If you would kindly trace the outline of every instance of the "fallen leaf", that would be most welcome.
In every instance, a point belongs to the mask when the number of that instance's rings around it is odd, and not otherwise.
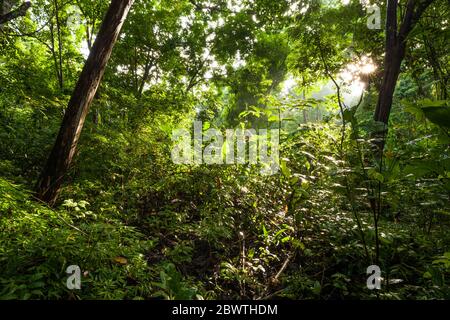
[[[114,257],[114,262],[121,265],[126,265],[128,264],[128,260],[126,258],[119,256],[115,258]]]

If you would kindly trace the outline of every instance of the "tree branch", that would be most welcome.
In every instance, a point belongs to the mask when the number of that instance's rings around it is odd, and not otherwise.
[[[0,15],[0,25],[4,24],[19,17],[24,16],[25,16],[27,11],[31,6],[31,2],[27,2],[29,1],[25,2],[21,5],[21,6],[14,10],[10,11],[10,12],[3,15]]]

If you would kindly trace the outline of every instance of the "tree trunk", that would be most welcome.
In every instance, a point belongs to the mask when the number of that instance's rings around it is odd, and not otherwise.
[[[153,67],[154,61],[155,59],[151,57],[151,51],[149,50],[147,54],[144,70],[144,73],[142,77],[138,92],[138,97],[141,97],[143,93],[145,86],[146,83],[149,77],[151,68]]]
[[[64,82],[63,67],[62,46],[61,27],[59,14],[59,7],[58,0],[54,0],[55,11],[56,29],[57,33],[58,49],[58,70],[59,68],[58,77],[59,86],[61,90],[64,89]]]
[[[385,143],[385,138],[396,85],[398,79],[401,71],[401,64],[405,56],[407,43],[407,37],[418,21],[423,13],[434,0],[408,0],[406,7],[406,11],[399,29],[397,26],[397,14],[398,0],[388,0],[387,5],[386,32],[385,57],[384,64],[384,71],[382,84],[379,93],[376,109],[374,116],[374,120],[384,124],[384,129],[375,133],[377,151],[380,156],[383,151]]]
[[[85,119],[92,101],[99,85],[114,46],[127,15],[134,0],[112,0],[91,51],[82,71],[66,110],[59,133],[53,148],[36,186],[36,194],[39,199],[53,205],[57,199],[63,179],[72,161]]]
[[[17,18],[21,16],[25,16],[27,11],[31,6],[31,3],[29,2],[24,2],[20,7],[15,10],[11,11],[8,13],[4,14],[0,14],[0,25],[1,25],[12,20]]]
[[[308,120],[307,114],[307,110],[305,109],[302,110],[303,114],[303,118],[304,124],[307,124]]]

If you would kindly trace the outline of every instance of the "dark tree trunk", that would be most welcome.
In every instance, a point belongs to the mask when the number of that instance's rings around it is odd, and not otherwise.
[[[31,3],[29,2],[25,2],[19,7],[17,9],[5,14],[0,14],[0,25],[15,19],[22,16],[25,16],[27,11],[31,6]]]
[[[154,60],[151,56],[151,52],[149,51],[147,54],[147,56],[144,69],[144,74],[141,80],[141,82],[138,91],[138,97],[141,97],[143,93],[145,86],[146,83],[150,75],[150,71],[153,66],[154,62]]]
[[[36,186],[36,193],[38,198],[52,205],[54,204],[59,193],[62,181],[72,161],[85,119],[92,101],[99,85],[114,46],[127,15],[134,0],[112,0],[91,51],[82,71],[66,110],[62,124],[56,141],[49,157]]]
[[[386,132],[392,105],[394,93],[401,70],[401,64],[405,57],[407,42],[407,37],[418,21],[425,10],[435,0],[408,0],[406,7],[406,11],[399,29],[397,26],[397,16],[398,0],[388,0],[387,5],[386,32],[385,54],[383,79],[379,93],[376,109],[374,116],[374,120],[385,124],[385,129],[374,134],[377,140],[376,144],[378,148],[378,153],[381,155],[384,148]]]

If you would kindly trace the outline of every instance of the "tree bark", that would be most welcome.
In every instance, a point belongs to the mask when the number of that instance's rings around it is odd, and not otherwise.
[[[58,136],[45,166],[37,183],[36,190],[36,197],[52,206],[54,204],[58,196],[63,179],[69,168],[75,153],[77,144],[91,103],[95,95],[105,70],[108,61],[123,24],[134,0],[112,0],[109,7],[91,51],[82,71],[70,100],[62,122]]]
[[[399,29],[397,25],[397,16],[398,0],[388,0],[387,5],[386,32],[385,54],[383,79],[379,93],[376,109],[374,116],[374,120],[383,123],[385,128],[380,132],[375,132],[377,148],[381,155],[385,142],[385,137],[393,100],[394,93],[401,70],[401,64],[405,57],[407,42],[407,37],[418,21],[423,13],[434,0],[408,0],[406,7],[406,11]]]
[[[0,25],[5,24],[5,23],[15,19],[22,16],[25,16],[27,11],[31,6],[31,2],[27,2],[29,1],[25,2],[22,5],[16,9],[5,14],[0,15]]]

